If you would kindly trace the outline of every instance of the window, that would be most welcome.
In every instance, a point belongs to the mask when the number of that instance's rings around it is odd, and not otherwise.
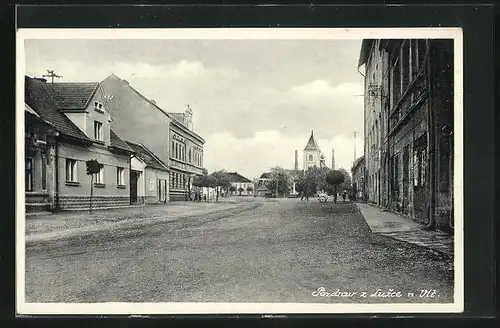
[[[118,167],[117,168],[117,185],[123,185],[125,184],[124,173],[124,168]]]
[[[175,146],[175,144],[173,140],[171,143],[171,151],[170,149],[171,153],[171,156],[174,156]]]
[[[41,166],[42,182],[42,190],[47,190],[47,181],[46,177],[47,167],[47,160],[46,155],[42,155],[42,159],[41,163],[42,167]]]
[[[104,167],[102,167],[98,173],[94,174],[94,183],[97,184],[103,184],[104,182],[104,176],[103,178],[104,171]]]
[[[102,142],[103,138],[102,127],[104,125],[100,122],[96,121],[94,121],[94,138],[97,140],[101,140]]]
[[[102,102],[96,101],[94,103],[94,109],[99,112],[103,113],[103,111],[104,113],[103,106]]]
[[[178,159],[179,157],[179,148],[177,142],[175,145],[175,158]]]
[[[188,158],[190,164],[192,161],[192,156],[191,149],[189,149]]]
[[[419,64],[418,55],[417,45],[418,41],[416,40],[412,40],[411,43],[410,53],[411,55],[411,68],[412,80],[415,79],[418,73]]]
[[[309,161],[313,161],[313,155],[311,154],[309,154]]]
[[[400,96],[401,88],[401,75],[400,62],[398,57],[393,64],[392,73],[392,107],[396,106],[395,105],[398,101]]]
[[[410,72],[410,52],[409,54],[410,49],[408,40],[406,40],[403,45],[402,50],[401,70],[402,74],[402,91],[403,91],[408,87],[410,78],[409,74]]]
[[[33,159],[31,158],[25,158],[25,191],[33,191]]]
[[[77,161],[72,159],[66,159],[66,181],[71,182],[77,182]]]
[[[427,158],[427,137],[425,133],[424,135],[417,139],[414,143],[414,186],[423,187],[426,185],[426,180]]]
[[[417,41],[418,60],[419,67],[420,66],[422,66],[424,62],[427,50],[427,47],[426,40],[424,39]]]

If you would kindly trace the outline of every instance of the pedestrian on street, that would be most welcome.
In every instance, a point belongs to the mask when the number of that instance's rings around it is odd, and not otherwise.
[[[302,190],[300,193],[301,197],[301,201],[305,200],[304,199],[304,193]]]

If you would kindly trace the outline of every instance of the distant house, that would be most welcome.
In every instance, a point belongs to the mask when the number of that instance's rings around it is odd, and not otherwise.
[[[236,172],[228,172],[227,174],[231,182],[231,185],[235,187],[236,189],[236,194],[239,195],[253,195],[255,188],[254,184],[252,181]],[[252,191],[248,191],[249,186],[250,187]],[[244,189],[240,192],[240,188]]]
[[[351,170],[352,178],[352,183],[353,193],[357,200],[362,201],[366,200],[365,197],[365,191],[366,193],[365,186],[364,178],[365,172],[365,159],[363,155],[354,162]]]
[[[272,180],[272,174],[268,172],[266,172],[261,175],[258,181],[258,187],[262,186],[263,184],[267,183],[267,182]]]
[[[93,207],[116,207],[130,204],[129,183],[129,175],[130,155],[134,152],[111,128],[112,119],[108,112],[102,89],[99,83],[48,83],[43,79],[36,79],[25,76],[25,102],[39,118],[50,125],[53,132],[53,139],[47,142],[51,147],[44,152],[28,151],[25,156],[25,175],[32,178],[38,175],[36,166],[41,163],[42,180],[47,179],[45,187],[48,201],[52,209],[66,209],[85,208],[89,206],[90,190],[90,178],[86,173],[86,160],[95,159],[104,166],[93,178]],[[31,199],[29,180],[27,180],[26,204]],[[33,133],[33,125],[27,125],[27,134]]]
[[[130,176],[131,204],[138,204],[165,203],[168,201],[168,189],[169,169],[166,164],[161,161],[153,152],[143,145],[130,142],[126,142],[135,152],[131,159],[131,172]]]
[[[268,196],[272,194],[272,192],[267,186],[264,182],[263,184],[258,187],[255,191],[257,196],[262,197]]]

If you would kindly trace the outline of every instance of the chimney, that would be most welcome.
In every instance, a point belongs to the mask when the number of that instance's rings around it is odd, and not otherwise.
[[[152,99],[150,99],[150,102],[154,104],[155,105],[156,105],[156,101]]]
[[[45,83],[48,81],[44,78],[35,78],[35,79],[40,81],[44,83]]]
[[[125,84],[129,85],[129,82],[126,80],[122,80]]]
[[[294,169],[297,170],[298,170],[298,150],[295,150],[295,160]]]
[[[332,170],[335,170],[335,159],[334,150],[332,147]]]

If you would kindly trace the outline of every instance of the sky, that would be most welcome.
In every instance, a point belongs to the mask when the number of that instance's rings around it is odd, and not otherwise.
[[[335,151],[336,168],[343,167],[349,171],[355,156],[363,155],[363,78],[357,69],[361,40],[167,40],[134,40],[33,39],[25,41],[26,74],[32,77],[41,77],[50,68],[63,77],[56,82],[101,81],[112,73],[127,81],[147,98],[154,99],[159,107],[169,112],[183,112],[188,103],[193,111],[194,130],[205,139],[204,154],[204,166],[210,172],[221,169],[236,171],[250,179],[257,178],[272,167],[293,168],[295,150],[299,151],[299,168],[302,168],[302,152],[313,129],[319,146],[326,158],[326,165],[331,166],[332,147]]]

